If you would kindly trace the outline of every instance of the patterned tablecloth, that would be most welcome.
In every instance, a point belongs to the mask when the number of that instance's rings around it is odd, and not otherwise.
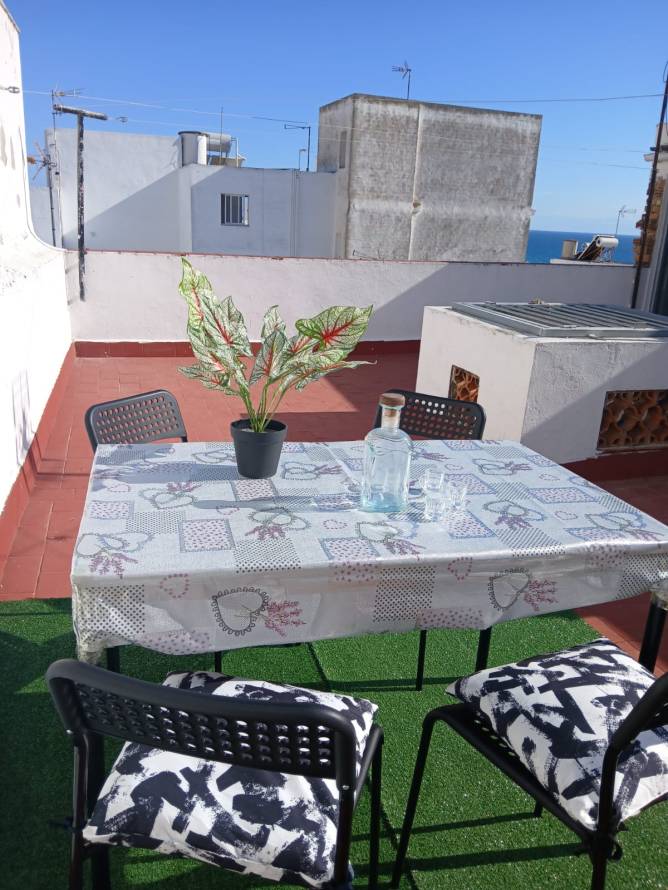
[[[441,627],[484,628],[509,619],[634,596],[668,579],[668,528],[601,489],[513,441],[416,442],[411,477],[418,481],[427,466],[436,466],[468,486],[468,510],[445,522],[425,522],[418,492],[403,514],[364,513],[357,507],[364,443],[286,444],[274,479],[252,481],[238,476],[231,443],[191,443],[171,445],[101,446],[97,450],[72,568],[74,619],[80,658],[95,661],[108,646],[132,643],[167,653],[182,654],[379,632]]]

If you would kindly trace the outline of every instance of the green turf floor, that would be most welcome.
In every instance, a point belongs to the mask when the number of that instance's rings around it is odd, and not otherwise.
[[[410,870],[401,887],[416,890],[498,888],[573,890],[589,888],[590,872],[587,856],[573,856],[577,839],[549,814],[533,820],[531,801],[444,726],[436,732],[410,849]],[[0,806],[0,885],[7,890],[52,890],[67,887],[68,833],[53,825],[68,816],[71,776],[70,746],[53,710],[42,676],[53,659],[74,656],[69,600],[0,603],[2,800]],[[472,631],[435,631],[430,633],[425,690],[417,694],[412,687],[417,649],[417,634],[359,637],[300,646],[238,650],[225,656],[224,669],[228,673],[341,691],[371,699],[379,705],[378,719],[386,733],[382,796],[385,821],[381,860],[382,885],[387,886],[406,801],[423,715],[445,700],[443,689],[450,679],[471,670],[476,638]],[[163,888],[169,890],[271,887],[270,883],[185,860],[168,859],[143,851],[113,850],[112,857],[113,888]],[[625,853],[621,862],[609,865],[609,890],[645,890],[668,887],[668,803],[650,809],[631,822],[629,833],[622,836]],[[571,614],[511,622],[494,630],[490,663],[499,663],[593,639],[593,629]],[[122,651],[123,672],[159,682],[170,669],[212,669],[212,658],[163,656],[131,647]],[[366,794],[356,815],[352,856],[358,876],[356,886],[365,886],[369,812]]]

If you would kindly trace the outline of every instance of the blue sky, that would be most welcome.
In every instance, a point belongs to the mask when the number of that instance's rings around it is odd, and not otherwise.
[[[411,98],[482,106],[543,114],[543,125],[534,198],[533,228],[598,232],[613,229],[621,205],[639,209],[625,218],[619,230],[630,234],[644,204],[649,168],[642,155],[653,143],[660,98],[597,102],[516,102],[508,100],[618,96],[661,93],[668,27],[668,2],[647,0],[640,6],[615,0],[597,6],[569,0],[547,4],[544,0],[470,0],[465,4],[448,0],[303,2],[187,3],[170,0],[115,0],[114,4],[74,0],[46,4],[43,0],[7,0],[20,29],[27,132],[29,151],[51,123],[49,96],[28,92],[81,87],[84,95],[69,102],[130,120],[89,126],[170,135],[181,129],[220,129],[219,107],[224,106],[224,129],[236,136],[250,166],[296,167],[299,148],[306,144],[301,131],[284,131],[282,119],[313,123],[313,170],[319,106],[353,92],[404,96],[405,83],[390,68],[407,60],[413,69]],[[82,96],[121,100],[113,103]],[[60,119],[59,125],[71,125],[72,119]]]

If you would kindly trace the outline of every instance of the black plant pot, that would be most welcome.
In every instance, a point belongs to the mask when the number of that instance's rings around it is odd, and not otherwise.
[[[231,423],[231,433],[234,445],[237,467],[240,474],[247,478],[256,479],[269,478],[274,476],[277,470],[283,443],[287,432],[287,425],[281,422],[273,420],[268,423],[265,431],[259,433],[252,430],[248,419],[241,419]]]

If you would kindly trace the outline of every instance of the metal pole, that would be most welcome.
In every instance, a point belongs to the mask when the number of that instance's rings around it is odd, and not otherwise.
[[[85,251],[84,228],[84,160],[83,156],[84,146],[84,123],[82,114],[77,114],[77,222],[78,244],[78,266],[79,278],[80,300],[85,302]]]
[[[658,132],[651,171],[646,208],[646,217],[642,232],[638,259],[631,298],[631,308],[636,308],[647,238],[647,230],[655,186],[658,162],[663,136],[663,125],[665,121],[668,102],[668,64],[664,70],[664,91],[659,122]],[[654,308],[649,306],[649,312]]]
[[[407,86],[407,100],[410,99],[410,95],[411,75],[411,69],[408,69]]]
[[[310,124],[307,128],[308,132],[307,145],[307,167],[306,169],[308,173],[310,170],[310,159],[311,137],[311,127]]]
[[[85,302],[85,248],[84,225],[84,160],[83,156],[84,146],[84,117],[88,117],[101,120],[109,120],[106,114],[54,104],[53,110],[60,113],[74,114],[77,118],[77,218],[79,278],[80,300]]]

